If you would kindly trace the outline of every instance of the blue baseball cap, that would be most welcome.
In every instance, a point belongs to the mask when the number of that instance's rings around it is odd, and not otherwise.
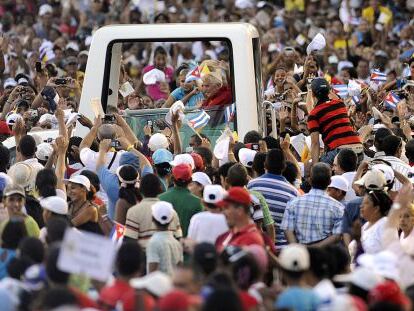
[[[173,156],[171,152],[166,149],[162,148],[155,151],[152,156],[153,161],[155,165],[163,163],[168,163],[172,161],[173,160]]]
[[[140,169],[140,162],[138,157],[134,154],[130,152],[123,152],[121,156],[119,162],[119,166],[127,165],[127,164],[132,166],[139,171]]]

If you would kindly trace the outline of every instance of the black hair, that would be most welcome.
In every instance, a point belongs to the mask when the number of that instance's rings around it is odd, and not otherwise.
[[[268,172],[272,174],[281,175],[283,170],[285,169],[286,163],[285,156],[283,151],[279,149],[270,149],[267,154],[265,162],[265,167]]]
[[[100,182],[99,177],[95,172],[88,170],[82,170],[80,174],[88,178],[91,184],[95,189],[95,190],[97,193],[100,189]]]
[[[326,190],[329,185],[331,181],[331,168],[328,164],[324,163],[317,163],[312,167],[311,172],[311,182],[312,188],[323,190]]]
[[[239,162],[239,158],[238,154],[240,149],[245,148],[247,147],[243,144],[244,143],[238,142],[234,145],[233,151],[236,161]]]
[[[202,157],[205,167],[209,167],[212,165],[213,155],[212,151],[209,148],[201,146],[199,147],[194,148],[194,152],[198,154]]]
[[[394,135],[390,135],[390,136],[385,137],[382,144],[382,151],[384,151],[386,156],[396,156],[398,150],[402,145],[402,139],[399,137]]]
[[[190,180],[177,180],[173,177],[172,176],[173,183],[177,186],[180,187],[185,188],[192,182],[191,178]]]
[[[135,242],[130,241],[128,242],[124,242],[119,249],[116,258],[116,266],[118,273],[122,276],[127,277],[131,277],[140,272],[142,263],[143,263],[144,253],[140,245]]]
[[[167,52],[165,48],[161,46],[159,46],[155,48],[154,53],[154,58],[155,58],[157,54],[161,54],[167,56],[168,53]],[[161,14],[157,15],[160,16],[160,15]]]
[[[264,140],[266,144],[268,149],[280,149],[280,141],[271,136],[267,136],[262,139]]]
[[[402,311],[406,310],[402,305],[388,301],[380,301],[370,304],[369,309],[369,311]]]
[[[67,156],[69,160],[70,163],[72,163],[78,160],[79,159],[75,159],[72,154],[72,147],[77,146],[75,147],[79,147],[82,141],[82,138],[77,136],[73,136],[69,138],[69,142],[67,150]]]
[[[50,281],[60,285],[67,285],[67,284],[69,280],[70,274],[59,269],[57,265],[59,255],[60,251],[60,247],[57,245],[51,245],[48,250],[48,254],[46,262],[46,272]]]
[[[202,242],[195,245],[192,257],[192,265],[196,271],[201,271],[205,275],[209,275],[214,272],[217,266],[218,259],[215,247],[211,244],[206,242]]]
[[[49,218],[46,224],[47,232],[46,241],[49,245],[56,242],[61,242],[63,239],[65,232],[68,227],[70,227],[70,223],[69,220],[62,217],[56,217],[54,216]]]
[[[262,152],[257,152],[254,158],[252,168],[255,173],[259,176],[265,174],[265,162],[267,154]]]
[[[352,172],[356,170],[358,161],[358,158],[356,154],[353,150],[349,149],[343,149],[338,153],[337,158],[338,164],[341,169],[345,172]]]
[[[329,254],[326,250],[322,248],[312,247],[308,247],[308,250],[310,258],[310,270],[313,274],[319,281],[329,277],[331,274],[330,270],[331,268],[329,264],[329,259],[328,261]]]
[[[7,171],[10,166],[10,153],[9,149],[2,144],[0,144],[0,172],[7,173]]]
[[[121,186],[119,190],[119,199],[123,199],[129,203],[129,204],[134,205],[138,202],[137,201],[141,200],[141,196],[138,188],[136,187],[135,182],[131,184],[127,184],[126,183],[124,187],[120,181]],[[120,177],[127,181],[136,181],[139,175],[138,172],[133,166],[129,165],[124,165],[120,168],[119,173]]]
[[[190,137],[191,138],[195,140],[196,145],[193,147],[200,147],[202,143],[202,141],[199,136],[202,136],[200,137],[205,138],[209,140],[210,142],[210,140],[205,134],[201,133],[199,135],[195,134]]]
[[[19,257],[14,257],[7,265],[6,269],[7,269],[8,276],[14,279],[21,280],[26,270],[35,263],[35,262],[30,259],[30,258],[23,256],[17,256]]]
[[[219,167],[218,171],[218,175],[221,177],[226,178],[228,176],[228,172],[231,167],[237,163],[235,162],[227,162]]]
[[[257,131],[253,130],[248,132],[247,132],[244,137],[243,143],[245,144],[254,143],[259,143],[259,142],[262,138],[262,137]]]
[[[142,179],[140,185],[140,192],[144,198],[154,198],[158,196],[158,195],[162,193],[162,185],[160,180],[156,175],[152,174],[146,174]]]
[[[385,191],[381,190],[379,191],[371,191],[367,193],[367,194],[374,205],[379,207],[379,210],[382,216],[387,216],[393,202],[392,200]]]
[[[232,272],[233,278],[240,289],[247,291],[251,285],[255,283],[259,277],[259,268],[257,263],[252,254],[247,253],[247,254],[243,256],[232,264]]]
[[[28,235],[26,228],[23,221],[18,219],[10,219],[6,224],[4,228],[1,236],[2,244],[2,248],[11,249],[16,250],[20,242],[23,238],[27,237]]]
[[[358,297],[362,299],[363,301],[368,302],[368,293],[370,292],[362,288],[351,283],[349,286],[348,293],[350,295]]]
[[[154,167],[157,174],[159,176],[162,178],[168,176],[170,173],[171,175],[172,168],[170,164],[166,162],[163,163],[155,164]]]
[[[167,22],[168,24],[170,21],[169,16],[163,13],[158,13],[160,14],[155,15],[154,19],[154,23],[156,23],[160,18],[164,18]],[[155,57],[158,48],[162,48],[160,47],[158,47],[155,51],[154,55]],[[165,51],[163,48],[162,49]],[[166,53],[165,54],[166,56]]]
[[[35,183],[36,188],[38,191],[40,196],[44,198],[52,196],[56,196],[57,178],[57,177],[54,170],[50,169],[42,169],[37,173]]]
[[[351,79],[357,79],[358,77],[358,75],[356,69],[353,67],[345,67],[343,68],[342,69],[342,70],[347,71],[349,74]]]
[[[342,274],[346,273],[347,270],[351,261],[351,259],[348,251],[343,245],[337,244],[330,244],[325,247],[326,251],[331,255],[327,258],[330,259],[329,265],[330,263],[330,278],[333,278],[335,275]]]
[[[240,163],[236,163],[229,168],[226,180],[229,185],[230,183],[231,187],[243,187],[247,185],[248,181],[248,173],[245,167]]]
[[[408,141],[405,146],[405,155],[411,163],[414,162],[414,139],[412,139]]]
[[[392,135],[392,131],[390,129],[386,128],[379,128],[376,132],[374,138],[374,146],[377,148],[375,149],[379,152],[384,150],[382,148],[383,142],[383,140],[388,136]]]
[[[45,254],[45,250],[43,244],[38,238],[30,237],[26,237],[20,241],[19,246],[20,255],[26,257],[30,258],[34,263],[38,263],[39,264],[43,262]]]
[[[35,156],[36,148],[36,144],[35,140],[32,136],[28,135],[26,135],[21,138],[21,139],[18,146],[19,151],[24,157],[29,158],[30,158]]]
[[[217,311],[226,311],[230,310],[235,311],[243,311],[244,309],[239,294],[235,290],[231,289],[220,288],[214,290],[206,299],[201,310],[204,311],[208,311],[212,310]]]
[[[283,170],[282,174],[286,179],[289,183],[293,185],[298,177],[299,173],[298,169],[294,163],[290,161],[286,161],[286,165],[284,170]]]
[[[78,306],[78,301],[75,295],[69,288],[61,287],[57,287],[55,288],[51,288],[41,293],[34,305],[39,305],[38,309],[49,310],[53,310],[59,307],[66,306]]]

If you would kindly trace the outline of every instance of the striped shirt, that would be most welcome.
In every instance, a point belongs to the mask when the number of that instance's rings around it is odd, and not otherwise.
[[[329,150],[333,150],[344,145],[361,144],[360,138],[351,125],[346,106],[341,100],[332,100],[317,104],[314,109],[310,113],[308,119],[308,128],[310,132],[318,132],[322,135],[322,139],[325,145],[328,146]]]
[[[288,244],[283,230],[280,229],[280,225],[282,220],[287,203],[292,199],[298,196],[298,190],[289,184],[287,180],[283,176],[267,173],[249,182],[247,188],[261,193],[264,197],[269,207],[270,213],[275,223],[276,242],[276,246],[282,247]]]
[[[293,231],[297,239],[298,243],[307,244],[318,242],[334,234],[338,235],[342,233],[342,219],[344,211],[344,206],[336,200],[332,198],[323,190],[312,189],[309,193],[290,201],[287,205],[281,226],[281,230]]]
[[[391,164],[391,166],[395,171],[400,173],[405,176],[406,176],[410,173],[414,171],[413,170],[410,165],[406,163],[400,159],[394,156],[378,155],[380,156],[375,156],[374,159],[378,159],[386,161]],[[395,178],[394,183],[394,184],[391,190],[394,191],[398,191],[402,188],[402,184],[396,179]]]

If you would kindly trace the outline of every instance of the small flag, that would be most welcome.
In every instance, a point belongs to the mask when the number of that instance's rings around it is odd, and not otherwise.
[[[201,75],[204,75],[202,76],[209,74],[210,72],[210,71],[207,65],[204,65],[201,70]]]
[[[389,109],[394,110],[397,108],[397,104],[401,101],[401,97],[400,99],[395,93],[391,91],[391,92],[388,93],[384,100],[384,104],[386,109]]]
[[[234,119],[236,107],[235,108],[235,103],[233,103],[225,108],[225,122],[228,123],[229,123]]]
[[[376,83],[381,83],[385,82],[387,78],[385,73],[380,72],[378,69],[374,69],[371,74],[371,81],[378,82]]]
[[[351,100],[351,104],[355,105],[359,105],[360,104],[360,100],[359,96],[352,96]]]
[[[125,226],[119,223],[115,222],[114,221],[114,225],[111,231],[109,236],[112,241],[119,245],[122,243],[125,231]]]
[[[210,119],[210,117],[203,109],[200,113],[190,120],[189,119],[188,123],[192,128],[197,129],[202,128],[207,125]]]
[[[348,97],[348,86],[344,84],[334,84],[333,83],[332,88],[337,95],[341,98],[345,98]]]
[[[196,66],[192,71],[188,72],[188,74],[186,76],[185,83],[186,83],[201,79],[201,76],[200,71],[198,66]]]

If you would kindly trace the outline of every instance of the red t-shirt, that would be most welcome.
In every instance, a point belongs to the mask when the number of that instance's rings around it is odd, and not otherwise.
[[[258,301],[247,292],[245,291],[240,291],[239,294],[240,299],[242,303],[243,309],[244,311],[248,311],[252,308],[256,308],[258,305]]]
[[[229,245],[238,246],[244,246],[258,244],[256,245],[264,246],[264,241],[262,236],[260,232],[257,228],[255,224],[250,224],[237,231],[231,230],[221,235],[217,238],[215,246],[218,252],[220,252]]]
[[[208,108],[212,108],[216,106],[220,106],[222,107],[226,105],[228,105],[232,103],[232,93],[230,88],[226,86],[222,86],[218,91],[213,97],[204,100],[203,107]]]
[[[78,304],[82,309],[85,308],[98,308],[98,307],[97,303],[90,298],[88,296],[77,289],[72,287],[69,288],[69,289],[75,296],[78,302]]]

